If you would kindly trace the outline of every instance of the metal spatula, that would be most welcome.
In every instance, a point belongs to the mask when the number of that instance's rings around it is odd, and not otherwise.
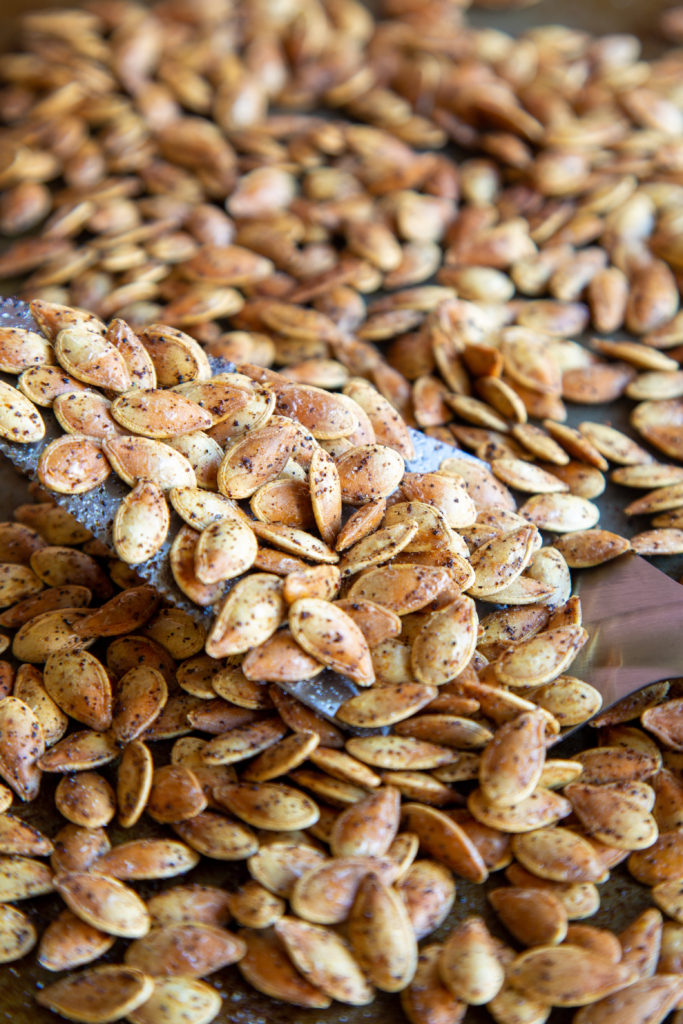
[[[585,625],[591,638],[570,668],[572,674],[594,685],[603,696],[603,709],[651,683],[683,675],[683,587],[639,556],[629,553],[598,567],[581,571],[575,578],[575,590],[580,594]],[[119,503],[128,489],[113,473],[99,489],[77,497],[54,495],[55,499],[108,546],[112,546],[111,523]],[[314,679],[281,685],[284,689],[326,717],[334,719],[340,705],[360,691],[349,679],[327,670]],[[168,563],[168,551],[181,521],[176,517],[165,545],[154,558],[136,568],[167,600],[191,613],[199,621],[209,622],[212,612],[190,603],[175,584]],[[405,465],[412,472],[436,471],[445,459],[455,456],[481,462],[473,456],[429,437],[416,430],[411,430],[416,456]],[[41,449],[62,431],[49,411],[43,410],[47,435],[39,444],[19,445],[0,439],[0,451],[22,472],[33,477]],[[38,330],[26,303],[10,299],[0,302],[0,326],[18,326]],[[211,361],[215,373],[234,368],[221,360]]]

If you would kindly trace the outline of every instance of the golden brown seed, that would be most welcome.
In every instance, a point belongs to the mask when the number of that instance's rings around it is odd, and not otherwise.
[[[396,882],[396,888],[406,907],[416,938],[420,940],[434,931],[443,923],[451,911],[456,892],[456,887],[451,872],[444,866],[435,861],[427,859],[420,859],[414,861]]]
[[[282,941],[293,963],[309,982],[333,998],[352,1005],[365,1005],[371,1001],[374,993],[344,941],[334,932],[326,928],[285,916],[275,923],[275,932]]]
[[[369,648],[365,638],[350,616],[337,606],[316,598],[305,598],[294,602],[289,609],[289,624],[294,638],[310,655],[323,664],[345,674],[361,685],[368,686],[374,681],[374,672]]]
[[[214,1019],[221,1007],[222,998],[220,993],[207,984],[198,979],[182,978],[154,978],[154,991],[145,1003],[127,1015],[132,1024],[174,1024],[190,1016],[193,1024],[207,1024]]]
[[[102,875],[91,875],[86,872],[71,872],[55,876],[54,886],[72,912],[87,923],[109,934],[131,938],[137,938],[147,934],[150,926],[149,914],[143,902],[131,889],[115,879]]]
[[[116,553],[126,564],[135,565],[146,561],[157,553],[165,541],[170,523],[169,509],[163,493],[155,483],[149,480],[140,480],[123,499],[117,509],[113,525],[113,542]]]
[[[238,934],[246,944],[246,953],[238,966],[241,974],[257,990],[271,997],[293,1005],[315,1008],[325,1008],[331,1004],[331,998],[306,980],[296,969],[286,952],[283,944],[272,929],[259,930],[245,929]]]
[[[496,913],[515,938],[524,946],[553,945],[563,941],[567,933],[567,912],[561,900],[551,892],[537,889],[508,887],[492,890],[489,894],[489,899]]]
[[[337,818],[333,827],[330,842],[331,850],[336,857],[368,856],[383,856],[387,853],[397,833],[400,821],[400,795],[396,789],[390,786],[377,789],[362,800],[342,812]]]
[[[539,946],[521,954],[516,958],[508,972],[508,978],[511,984],[525,994],[557,1006],[582,1006],[593,1002],[623,988],[637,979],[635,973],[631,968],[610,962],[581,947],[566,944],[559,946]]]
[[[277,831],[290,831],[309,827],[317,822],[319,815],[319,809],[312,799],[293,787],[274,783],[248,783],[224,783],[217,787],[214,794],[216,801],[248,824],[260,828]]]
[[[52,971],[70,970],[94,961],[108,951],[115,942],[115,938],[82,921],[68,909],[64,909],[47,927],[41,936],[38,954],[38,961],[42,967]]]
[[[479,781],[484,798],[491,804],[511,805],[527,798],[539,783],[545,760],[547,719],[542,711],[523,713],[499,727],[493,738],[484,749],[479,768]]]
[[[0,382],[0,435],[10,441],[26,444],[38,441],[45,435],[45,425],[41,415],[29,397],[5,382]]]
[[[37,469],[39,481],[49,490],[68,495],[82,494],[94,489],[104,482],[112,469],[98,441],[80,435],[65,435],[49,443],[40,455]]]
[[[154,987],[153,979],[139,970],[119,964],[109,964],[63,978],[41,990],[37,997],[38,1002],[64,1017],[87,1024],[106,1024],[133,1012],[151,997]]]
[[[469,917],[457,926],[446,939],[439,958],[439,974],[442,981],[454,996],[471,1005],[479,1005],[489,1002],[499,992],[504,980],[504,972],[496,953],[493,940],[482,918]]]
[[[55,804],[62,815],[73,823],[84,827],[95,828],[106,826],[114,817],[116,810],[115,793],[105,778],[93,772],[81,772],[73,776],[66,776],[61,779],[55,792]]]
[[[155,927],[148,932],[143,941],[138,939],[129,945],[125,954],[126,963],[153,976],[172,977],[186,976],[191,977],[202,977],[240,960],[245,952],[245,945],[241,939],[225,929],[202,923],[190,923]]]
[[[336,460],[341,485],[342,499],[346,503],[358,506],[375,499],[387,497],[395,490],[403,475],[404,465],[402,456],[390,448],[380,445],[362,445],[351,449]]]
[[[467,1004],[454,996],[441,980],[438,967],[442,946],[437,943],[423,947],[420,951],[416,971],[412,981],[401,993],[401,1006],[411,1024],[459,1024],[466,1012]]]
[[[213,657],[221,657],[232,654],[243,653],[267,640],[282,622],[285,612],[285,603],[282,594],[282,582],[276,575],[265,573],[254,573],[237,582],[220,607],[206,641],[206,652]]]
[[[417,963],[417,943],[412,925],[403,901],[393,888],[384,884],[376,874],[369,872],[362,880],[358,888],[348,920],[348,934],[351,945],[359,964],[372,983],[382,990],[392,992],[401,990],[413,977]]]
[[[91,871],[95,873],[99,872],[121,880],[134,880],[157,879],[174,876],[190,870],[199,863],[199,855],[180,842],[166,839],[139,839],[117,845],[99,857],[91,866]]]

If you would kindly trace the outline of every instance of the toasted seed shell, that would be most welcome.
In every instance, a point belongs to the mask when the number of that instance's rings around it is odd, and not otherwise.
[[[293,837],[291,841],[278,839],[261,846],[258,851],[249,856],[248,866],[250,874],[265,887],[275,894],[284,898],[289,898],[298,878],[311,868],[326,860],[326,855],[316,847],[298,841]]]
[[[64,369],[78,380],[91,385],[120,392],[127,391],[132,383],[125,363],[121,354],[114,345],[99,334],[81,327],[67,328],[59,330],[54,340],[54,352],[58,362]]]
[[[4,373],[18,374],[23,370],[32,365],[40,365],[54,362],[52,347],[40,333],[25,328],[4,326],[0,330],[0,368]]]
[[[453,583],[447,569],[436,566],[402,563],[365,570],[352,584],[348,592],[348,599],[353,600],[367,600],[379,603],[400,615],[409,614],[424,608],[437,598],[440,592],[446,589]]]
[[[578,1011],[575,1017],[576,1024],[616,1024],[620,1021],[631,1020],[645,1020],[654,1024],[663,1020],[680,998],[681,990],[681,978],[675,974],[660,973],[652,977],[639,978],[633,984]]]
[[[520,864],[514,862],[504,871],[511,884],[522,887],[540,888],[551,892],[558,897],[564,906],[569,920],[581,919],[592,916],[597,910],[600,904],[600,896],[596,885],[592,883],[571,883],[555,882],[542,879],[523,868]]]
[[[197,979],[181,978],[155,978],[153,991],[148,1000],[137,1009],[126,1016],[134,1024],[186,1024],[209,1024],[220,1011],[222,1000],[220,993],[205,983]]]
[[[265,782],[279,777],[298,767],[320,743],[320,738],[318,734],[313,732],[300,732],[286,737],[257,756],[241,774],[242,780],[256,782]]]
[[[252,431],[244,438],[236,442],[225,454],[218,471],[217,481],[220,492],[233,500],[251,497],[259,487],[278,476],[293,453],[296,441],[296,430],[293,424],[281,418],[276,424],[272,422],[264,427]]]
[[[386,786],[377,789],[362,800],[342,812],[335,821],[330,839],[330,847],[335,857],[372,856],[384,856],[396,836],[400,822],[400,794],[394,787]]]
[[[478,789],[470,793],[467,802],[468,809],[479,822],[490,827],[515,834],[529,832],[554,823],[571,813],[571,805],[568,800],[551,790],[538,787],[529,797],[509,807],[490,804],[484,799],[482,791]]]
[[[64,909],[47,927],[41,936],[38,954],[38,961],[42,967],[52,971],[70,970],[92,962],[108,951],[115,942],[115,937],[102,932],[81,920],[68,909]]]
[[[179,977],[184,976],[199,978],[238,961],[244,956],[246,949],[245,943],[235,935],[224,929],[201,923],[187,923],[152,928],[143,940],[139,939],[131,943],[125,953],[126,963],[154,977]]]
[[[281,623],[285,613],[285,604],[282,594],[282,582],[276,575],[265,573],[254,573],[237,582],[228,594],[218,612],[206,641],[206,652],[213,657],[221,657],[232,654],[243,653],[265,641],[272,635]]]
[[[207,586],[242,575],[252,566],[256,557],[258,546],[254,533],[246,524],[236,519],[227,518],[211,524],[203,529],[199,537],[195,551],[195,571],[199,580]]]
[[[284,945],[272,929],[260,930],[246,929],[239,932],[240,937],[245,941],[247,949],[245,956],[238,965],[241,974],[258,991],[281,1001],[298,1006],[323,1009],[330,1005],[332,998],[308,982],[296,969],[285,951]]]
[[[110,402],[98,392],[86,389],[81,391],[70,391],[56,396],[52,408],[57,421],[66,433],[77,435],[83,435],[100,440],[108,436],[120,435],[123,431],[110,414]]]
[[[156,821],[162,823],[175,823],[192,818],[203,811],[207,805],[207,799],[194,773],[186,765],[164,765],[154,770],[152,785],[146,806],[147,813]]]
[[[413,977],[417,964],[417,942],[405,905],[394,889],[382,883],[378,876],[370,871],[360,882],[348,920],[348,936],[355,955],[361,967],[372,983],[382,990],[392,992],[401,990]]]
[[[186,457],[161,441],[139,436],[106,438],[102,443],[103,452],[117,475],[130,486],[134,487],[138,480],[145,479],[152,481],[164,492],[176,487],[197,487],[195,472]]]
[[[38,793],[41,773],[37,763],[46,748],[39,719],[28,705],[16,697],[8,696],[0,700],[0,775],[22,800],[33,800]]]
[[[167,536],[170,523],[169,509],[162,491],[156,484],[148,480],[139,480],[129,493],[125,495],[116,512],[113,525],[113,541],[116,554],[127,564],[136,565],[146,561],[159,551]]]
[[[428,854],[451,869],[454,873],[476,883],[483,883],[489,875],[486,865],[478,849],[465,830],[447,815],[435,809],[419,803],[405,803],[402,809],[402,823],[404,828],[417,834],[421,845]]]
[[[259,928],[268,928],[285,913],[286,906],[285,901],[271,893],[256,880],[252,879],[243,883],[238,890],[230,894],[230,906],[232,914],[236,922],[244,927]]]
[[[4,904],[0,904],[0,963],[8,963],[20,959],[37,943],[37,932],[30,920],[23,912],[11,906]]]
[[[48,586],[56,586],[76,584],[87,587],[101,599],[108,599],[113,592],[112,581],[99,563],[84,551],[66,546],[51,545],[33,553],[31,557],[31,568]],[[82,613],[78,612],[75,617],[81,617]]]
[[[110,849],[110,843],[104,828],[96,829],[88,829],[71,824],[67,824],[54,837],[55,850],[51,857],[51,865],[56,874],[68,873],[74,871],[84,871],[103,853]]]
[[[38,461],[37,472],[39,481],[49,490],[68,495],[75,495],[85,493],[99,486],[109,475],[111,467],[102,449],[99,441],[81,435],[65,435],[50,442],[43,450]]]
[[[134,739],[124,747],[118,768],[116,793],[117,797],[119,824],[124,828],[132,827],[139,819],[144,809],[151,788],[153,772],[153,762],[151,752],[140,739]]]
[[[501,989],[505,976],[502,966],[497,956],[493,940],[481,918],[469,917],[459,924],[446,939],[439,958],[439,973],[442,981],[455,997],[473,1006],[489,1002]]]
[[[629,796],[621,792],[613,786],[595,786],[575,781],[564,789],[578,818],[591,835],[606,846],[628,850],[649,848],[657,838],[658,832],[656,821],[647,808],[641,806]]]
[[[450,912],[455,898],[456,888],[451,872],[444,866],[435,861],[427,859],[420,859],[414,861],[397,881],[396,888],[406,907],[416,938],[420,940],[434,931],[442,924]]]
[[[540,529],[562,533],[591,528],[597,524],[600,513],[596,505],[586,499],[574,494],[554,494],[550,495],[536,495],[527,500],[519,510],[520,514],[531,521]]]
[[[117,845],[97,858],[90,868],[92,873],[101,873],[120,880],[140,880],[172,877],[190,870],[199,863],[199,855],[179,841],[161,839],[139,839]]]
[[[291,890],[290,899],[292,909],[300,918],[319,924],[336,924],[346,920],[353,904],[360,883],[369,871],[374,871],[389,885],[396,875],[396,865],[386,857],[344,856],[325,860],[312,866],[298,877]]]
[[[391,448],[381,445],[370,445],[355,446],[336,460],[341,487],[342,501],[357,506],[379,498],[385,498],[392,494],[402,479],[404,468],[404,462],[402,456]]]
[[[224,861],[243,860],[252,856],[258,848],[258,841],[252,830],[240,822],[209,811],[203,811],[192,818],[174,825],[175,832],[194,850],[211,859]]]
[[[556,1006],[583,1006],[610,995],[635,981],[637,976],[632,968],[611,962],[595,955],[593,951],[569,944],[536,947],[520,954],[508,969],[507,978],[515,988],[532,997]]]
[[[20,856],[0,855],[0,903],[9,902],[29,898],[51,892],[54,888],[52,872],[45,864],[31,858]]]
[[[138,969],[118,964],[108,964],[73,975],[69,975],[40,990],[36,996],[37,1002],[66,1018],[84,1024],[108,1024],[133,1012],[151,997],[154,986],[153,980]]]
[[[148,666],[130,669],[117,683],[113,707],[112,728],[114,736],[119,743],[125,744],[139,738],[160,714],[168,698],[168,687],[162,674],[157,670]]]
[[[178,392],[161,389],[142,390],[136,389],[116,398],[112,404],[111,411],[113,418],[130,433],[160,439],[169,438],[210,427],[213,422],[212,416],[195,403]]]
[[[203,348],[191,336],[176,328],[164,325],[154,324],[145,327],[138,332],[139,339],[151,358],[155,369],[159,387],[172,387],[187,381],[208,380],[212,374],[208,358]]]
[[[66,772],[93,769],[111,762],[120,754],[113,737],[107,732],[83,730],[71,733],[55,744],[40,758],[38,764],[43,771]]]
[[[287,728],[279,718],[271,717],[235,726],[211,740],[203,750],[202,757],[205,764],[214,765],[235,763],[262,752],[281,740],[286,734]]]
[[[680,751],[683,747],[683,738],[680,727],[680,714],[683,703],[679,697],[665,702],[654,707],[647,708],[641,715],[641,719],[643,726],[669,748]]]
[[[37,829],[18,818],[6,813],[0,813],[0,853],[28,856],[46,856],[53,852],[52,842]]]
[[[50,407],[54,399],[61,394],[86,390],[86,386],[59,367],[47,364],[27,368],[21,374],[18,381],[18,389],[32,402],[39,406]]]
[[[373,728],[393,724],[409,718],[414,715],[437,696],[438,691],[436,687],[413,683],[406,683],[394,685],[388,684],[371,688],[347,700],[338,708],[336,716],[340,721],[352,726]]]
[[[105,778],[93,772],[81,772],[71,776],[64,776],[59,782],[55,791],[55,804],[63,817],[77,825],[93,828],[104,827],[113,819],[116,811],[115,793]]]
[[[200,531],[212,523],[230,516],[241,519],[246,518],[239,507],[229,499],[217,493],[208,492],[197,486],[179,486],[170,488],[168,493],[171,504],[180,517],[192,528]]]
[[[343,576],[349,576],[392,559],[408,546],[417,533],[418,525],[415,521],[407,520],[402,522],[398,522],[380,529],[351,547],[341,559],[340,570]]]
[[[529,831],[525,834],[516,835],[513,840],[513,850],[519,862],[537,877],[558,882],[599,882],[605,879],[605,868],[591,843],[572,829],[557,826]]]
[[[492,739],[483,751],[479,769],[479,782],[485,799],[492,804],[510,805],[529,797],[539,783],[545,760],[546,734],[546,717],[541,711],[522,713],[511,721],[500,726]]]
[[[220,927],[226,924],[230,919],[228,893],[217,887],[193,883],[182,885],[177,885],[154,894],[147,902],[153,925],[158,926],[196,921]]]
[[[515,581],[528,565],[536,549],[538,538],[537,532],[534,527],[522,526],[501,536],[495,536],[489,541],[477,547],[470,557],[470,562],[475,574],[474,584],[467,589],[473,597],[489,597],[503,590]]]
[[[305,598],[294,602],[289,611],[289,623],[294,639],[317,661],[346,675],[361,685],[370,685],[375,679],[369,647],[360,629],[342,609],[325,601],[314,598]]]
[[[279,831],[290,831],[310,827],[318,820],[319,812],[317,805],[308,797],[292,787],[274,783],[224,783],[214,790],[215,799],[239,818],[254,827]]]
[[[420,950],[415,974],[412,981],[400,994],[402,1009],[411,1024],[460,1024],[468,1005],[463,1001],[455,998],[441,980],[438,967],[442,946],[436,943],[424,947]]]
[[[456,677],[464,668],[474,653],[477,637],[477,615],[474,602],[464,595],[431,615],[414,640],[411,653],[411,665],[417,680],[428,685],[441,685]]]
[[[242,671],[247,679],[274,682],[291,682],[314,677],[324,669],[322,665],[299,647],[287,628],[275,633],[269,638],[247,652],[242,663]]]
[[[49,655],[44,668],[44,685],[49,695],[66,714],[94,730],[103,731],[110,727],[112,719],[112,698],[111,685],[106,670],[98,659],[86,651],[64,653],[59,651]]]
[[[38,441],[45,436],[45,425],[40,413],[28,396],[9,384],[0,380],[0,436],[12,442],[26,444]]]
[[[54,886],[72,912],[87,923],[108,934],[130,938],[137,938],[147,934],[150,924],[149,914],[143,902],[130,888],[113,878],[82,872],[71,872],[55,876]]]
[[[541,685],[562,674],[588,639],[588,632],[580,626],[565,626],[547,630],[527,640],[523,641],[514,648],[504,653],[494,664],[494,671],[499,681],[509,686],[518,687]]]
[[[631,545],[627,539],[609,531],[600,529],[591,529],[571,532],[564,535],[553,543],[562,554],[570,568],[582,568],[601,564],[618,556],[629,550]]]
[[[365,1005],[373,1000],[373,990],[363,975],[358,964],[341,938],[329,929],[285,916],[275,923],[275,932],[282,941],[295,966],[312,984],[338,1001],[353,1005]]]
[[[561,900],[551,892],[539,889],[516,887],[506,887],[489,892],[489,899],[496,913],[513,936],[524,946],[545,945],[554,945],[563,941],[567,933],[567,912]]]
[[[416,770],[436,768],[454,761],[457,755],[452,749],[411,737],[391,735],[354,737],[346,742],[346,749],[352,756],[373,767],[395,770],[412,769]]]

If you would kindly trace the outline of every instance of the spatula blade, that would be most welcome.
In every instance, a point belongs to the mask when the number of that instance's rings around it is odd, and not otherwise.
[[[584,623],[590,634],[589,640],[571,666],[571,673],[595,686],[602,693],[604,709],[648,684],[683,674],[683,586],[634,553],[627,553],[615,560],[577,574],[574,588],[580,594]]]

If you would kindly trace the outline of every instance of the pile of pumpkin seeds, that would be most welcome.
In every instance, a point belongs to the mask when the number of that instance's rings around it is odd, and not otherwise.
[[[1,527],[3,626],[14,631],[0,710],[0,772],[6,783],[2,864],[6,961],[21,957],[37,944],[40,966],[68,974],[39,992],[38,1001],[70,1019],[98,1024],[122,1017],[149,1024],[181,1020],[189,1002],[193,1024],[211,1020],[221,1008],[221,994],[201,979],[233,963],[260,993],[300,1006],[365,1005],[380,991],[401,993],[402,1008],[414,1024],[433,1022],[436,1009],[459,1021],[469,1005],[487,1005],[498,1024],[545,1020],[553,1007],[581,1006],[577,1020],[598,1023],[626,1004],[634,1022],[668,1012],[683,995],[677,958],[683,919],[680,892],[680,707],[676,685],[658,683],[599,716],[600,744],[568,760],[550,756],[561,729],[597,715],[601,696],[588,682],[566,674],[587,638],[569,567],[599,564],[629,549],[628,540],[597,528],[598,507],[530,460],[502,460],[513,489],[534,492],[519,508],[504,473],[454,456],[436,472],[406,473],[412,440],[403,421],[365,380],[354,377],[340,394],[305,385],[253,364],[211,378],[202,346],[179,329],[157,325],[135,331],[119,318],[107,325],[91,314],[37,300],[31,306],[43,334],[12,327],[4,332],[4,366],[19,377],[3,387],[2,431],[17,443],[39,440],[48,403],[66,432],[43,448],[37,465],[44,499]],[[132,488],[116,514],[111,552],[50,499],[49,491],[78,495],[96,487],[112,469]],[[190,601],[217,608],[209,633],[186,611],[164,605],[133,569],[163,543],[170,520],[166,496],[185,522],[171,548],[172,574]],[[600,908],[599,886],[622,860],[637,881],[652,887],[652,904],[620,936],[583,922]],[[315,677],[326,669],[341,673],[360,687],[330,724],[276,685]],[[174,883],[144,901],[131,883],[174,879],[198,867],[201,859],[246,862],[247,878],[234,890]],[[10,810],[13,799],[38,800],[43,773],[60,773],[54,807],[67,824],[53,837],[35,831]],[[459,879],[484,885],[507,944],[476,914],[448,926]],[[15,901],[55,891],[67,907],[40,936]],[[588,437],[565,429],[552,442],[574,455]],[[91,967],[118,939],[131,940],[120,962]],[[106,829],[115,819],[135,837],[112,845]],[[500,870],[509,884],[494,887],[488,878]],[[346,727],[386,730],[348,736]],[[153,839],[143,826],[150,820],[160,827]],[[440,940],[418,947],[441,927]]]
[[[5,783],[0,793],[0,948],[5,963],[35,951],[41,968],[64,974],[38,993],[39,1002],[71,1020],[100,1024],[124,1017],[138,1024],[208,1023],[221,1009],[221,992],[203,979],[233,963],[258,992],[296,1006],[365,1005],[380,991],[400,993],[401,1006],[412,1024],[461,1020],[468,1006],[486,1005],[497,1024],[546,1020],[553,1007],[578,1006],[577,1021],[601,1023],[618,1011],[630,1021],[661,1020],[683,995],[681,873],[680,699],[669,683],[659,684],[601,714],[599,744],[569,759],[553,758],[549,748],[563,726],[587,719],[599,709],[599,694],[587,683],[564,674],[584,639],[578,599],[569,595],[557,548],[541,546],[537,528],[510,511],[492,507],[472,526],[471,585],[481,602],[514,588],[503,567],[526,560],[533,573],[516,576],[553,592],[477,618],[474,601],[454,587],[454,570],[413,552],[382,570],[383,594],[376,593],[376,567],[354,577],[371,592],[336,601],[301,596],[301,570],[288,573],[280,585],[291,623],[242,658],[207,656],[204,633],[188,613],[169,606],[43,492],[0,527],[2,642],[13,658],[0,663],[0,772]],[[347,668],[366,664],[356,641],[369,644],[376,679],[342,710],[343,723],[389,725],[388,734],[350,736],[268,682],[268,663],[281,671],[316,665],[303,642],[325,636]],[[600,907],[600,886],[622,860],[636,881],[651,888],[652,903],[619,935],[587,923]],[[501,929],[494,934],[477,914],[447,925],[462,880],[483,885]],[[54,795],[58,831],[49,835],[27,824],[12,802],[41,800],[49,773],[60,776]],[[232,889],[183,880],[203,862],[245,862],[244,881]],[[64,904],[39,935],[34,920],[15,903],[55,892]],[[424,536],[429,503],[412,501],[411,540]],[[442,513],[433,515],[428,533],[437,537],[451,530]],[[112,843],[107,829],[116,821],[132,838]],[[144,900],[135,887],[152,881],[156,890]],[[129,940],[124,952],[106,957],[116,940]],[[332,640],[332,629],[345,631],[343,649]]]
[[[515,38],[467,26],[462,4],[385,2],[376,21],[354,0],[164,3],[150,8],[92,1],[85,10],[32,12],[23,19],[23,50],[3,59],[0,230],[19,237],[0,259],[0,274],[19,282],[46,337],[3,331],[1,370],[19,377],[0,394],[3,434],[20,443],[41,437],[41,406],[51,406],[65,434],[41,456],[40,481],[61,494],[85,491],[114,469],[132,488],[116,518],[115,559],[45,497],[2,527],[2,620],[14,660],[4,663],[0,761],[5,803],[39,798],[42,772],[63,772],[54,802],[67,823],[56,837],[27,831],[18,814],[2,813],[2,945],[6,961],[22,956],[39,938],[14,901],[55,890],[68,908],[40,936],[39,962],[49,970],[71,971],[38,998],[73,1021],[207,1022],[219,1011],[220,995],[199,978],[233,962],[259,992],[301,1006],[369,1003],[376,989],[397,993],[412,1024],[461,1020],[468,1005],[486,1005],[497,1024],[544,1022],[552,1007],[577,1006],[576,1024],[659,1022],[682,999],[681,717],[678,682],[660,684],[598,718],[600,745],[566,761],[548,755],[555,736],[600,711],[597,691],[566,673],[586,637],[568,569],[597,564],[630,548],[653,555],[683,550],[680,268],[680,51],[645,63],[632,36],[598,38],[553,26]],[[192,603],[218,609],[209,635],[186,613],[164,606],[133,574],[168,530],[168,501],[186,523],[173,542],[172,572]],[[327,667],[353,678],[361,691],[340,710],[340,726],[385,725],[389,734],[351,737],[284,694],[276,683],[313,676]],[[580,922],[595,914],[609,869],[623,860],[654,903],[619,936]],[[653,529],[627,539],[598,528],[598,498],[611,462],[614,482],[646,491],[626,511],[653,514]],[[171,882],[145,904],[130,883],[181,876],[202,859],[246,861],[245,883],[235,892]],[[457,458],[430,475],[403,472],[411,451],[406,421],[488,459],[492,472]],[[508,883],[488,890],[506,944],[475,916],[445,928],[459,878],[482,884],[497,871]],[[599,404],[629,396],[636,439],[598,421],[566,426],[566,403]],[[89,968],[120,937],[132,940],[120,964]],[[235,360],[239,371],[209,380],[206,352]],[[105,830],[115,817],[135,838],[112,849]],[[150,817],[161,829],[153,841],[136,834]],[[598,334],[586,347],[573,340],[590,327]]]

